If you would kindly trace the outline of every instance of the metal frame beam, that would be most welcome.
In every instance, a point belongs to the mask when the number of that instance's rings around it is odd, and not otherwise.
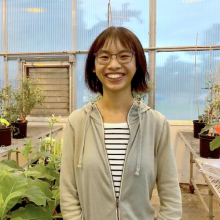
[[[7,19],[6,17],[7,13],[6,0],[3,0],[3,42],[4,58],[4,87],[6,87],[8,83],[8,73],[7,56]]]
[[[156,48],[156,0],[149,0],[149,47],[152,48]],[[149,67],[148,69],[150,77],[150,80],[154,88],[155,82],[155,78],[156,60],[156,51],[155,49],[151,49],[148,54],[149,58]],[[148,95],[148,105],[153,109],[155,109],[155,90],[153,89]]]

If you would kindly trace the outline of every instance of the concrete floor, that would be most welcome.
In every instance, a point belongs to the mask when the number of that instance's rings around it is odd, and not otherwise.
[[[208,220],[207,213],[197,193],[194,190],[194,194],[189,193],[189,185],[187,184],[180,184],[181,191],[182,197],[182,203],[183,211],[182,220]],[[213,197],[213,214],[214,216],[213,220],[220,220],[220,204],[215,197],[214,195]],[[156,188],[153,192],[152,199],[152,204],[156,212],[159,208],[159,199]],[[208,203],[208,187],[203,185],[197,185],[206,203],[207,205]]]

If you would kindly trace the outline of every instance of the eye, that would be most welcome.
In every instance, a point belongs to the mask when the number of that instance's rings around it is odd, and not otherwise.
[[[132,54],[128,52],[124,52],[119,54],[118,53],[118,57],[121,59],[127,59],[131,57],[132,55]]]
[[[101,55],[103,56],[99,56],[99,58],[104,59],[108,59],[110,57],[106,55]]]
[[[108,60],[110,57],[110,55],[106,53],[100,53],[102,54],[98,54],[98,58],[104,60]]]

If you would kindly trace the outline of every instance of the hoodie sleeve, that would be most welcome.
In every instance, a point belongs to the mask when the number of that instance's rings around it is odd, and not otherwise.
[[[61,212],[64,220],[80,220],[82,219],[81,208],[78,195],[76,181],[75,182],[74,163],[74,148],[75,148],[74,144],[75,142],[74,131],[68,120],[66,126],[64,130],[63,146],[62,151],[61,167],[60,182],[60,200]]]
[[[171,141],[170,127],[168,121],[165,119],[159,143],[157,150],[157,188],[160,200],[160,209],[155,220],[177,220],[181,219],[182,213],[182,208],[181,195],[178,178],[176,164],[172,146]]]

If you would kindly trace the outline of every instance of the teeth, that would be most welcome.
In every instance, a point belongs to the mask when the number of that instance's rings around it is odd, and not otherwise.
[[[114,79],[119,78],[123,76],[122,74],[108,74],[107,77],[110,78]]]

